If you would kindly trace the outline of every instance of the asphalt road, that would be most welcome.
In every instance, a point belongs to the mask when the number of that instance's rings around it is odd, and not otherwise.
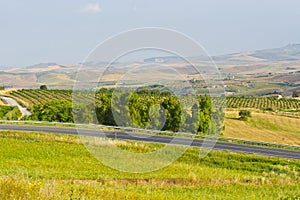
[[[78,135],[78,129],[80,134],[81,135],[99,137],[104,137],[112,139],[137,141],[146,142],[165,144],[181,145],[185,146],[185,145],[189,146],[202,148],[235,152],[241,152],[246,153],[272,156],[284,158],[288,158],[300,160],[300,151],[287,150],[283,149],[275,148],[271,148],[256,146],[223,142],[217,142],[206,140],[198,140],[190,138],[185,138],[177,137],[152,135],[148,134],[143,134],[128,132],[101,131],[93,129],[77,128],[79,129],[72,128],[68,128],[49,126],[32,126],[10,125],[0,124],[0,130],[10,130],[47,132],[52,133],[63,134]]]

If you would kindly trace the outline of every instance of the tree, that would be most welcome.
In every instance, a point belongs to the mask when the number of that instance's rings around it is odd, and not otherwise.
[[[243,120],[247,120],[249,116],[250,118],[251,116],[251,112],[248,110],[241,110],[239,113],[240,119]]]
[[[198,133],[206,135],[208,132],[211,122],[212,106],[212,102],[210,97],[205,95],[206,96],[199,96],[199,100],[198,98],[199,104],[199,124]]]
[[[297,90],[293,91],[293,93],[292,97],[300,97],[300,90]]]
[[[106,95],[100,96],[99,102],[100,100],[100,105],[96,107],[96,114],[99,125],[100,124],[106,125],[115,126],[117,125],[114,119],[113,113],[112,112],[111,99],[112,99],[110,94]]]
[[[181,114],[181,109],[180,102],[176,99],[178,98],[174,97],[170,96],[172,97],[168,97],[162,102],[162,106],[165,111],[166,116],[166,120],[163,130],[177,132],[179,131],[181,120],[182,115]]]
[[[69,101],[63,100],[52,100],[54,101],[50,101],[43,104],[38,104],[33,106],[33,110],[32,108],[33,114],[28,119],[41,121],[58,122],[74,122],[73,117],[72,109],[72,105]]]
[[[47,90],[48,89],[46,85],[41,85],[40,88],[42,90]]]

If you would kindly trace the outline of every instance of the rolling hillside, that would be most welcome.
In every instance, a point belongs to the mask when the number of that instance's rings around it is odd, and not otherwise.
[[[280,48],[238,53],[234,54],[212,57],[224,78],[232,77],[237,82],[227,81],[223,82],[227,85],[234,85],[249,81],[256,83],[265,82],[278,85],[287,83],[286,88],[280,87],[281,92],[289,91],[284,94],[289,95],[293,89],[300,88],[300,45],[294,44]],[[71,89],[76,79],[76,74],[81,65],[79,64],[72,64],[42,63],[36,65],[20,68],[9,69],[5,68],[0,71],[0,85],[4,85],[8,87],[19,88],[36,88],[44,84],[53,89]],[[139,78],[150,78],[141,70],[139,71],[137,67],[142,66],[153,69],[152,71],[155,76],[173,80],[179,78],[175,76],[170,76],[170,72],[169,68],[173,69],[184,77],[189,80],[202,80],[201,76],[195,75],[195,71],[191,70],[188,65],[177,59],[170,59],[166,57],[167,62],[158,62],[153,58],[145,59],[145,62],[117,63],[112,64],[110,70],[106,71],[106,76],[101,81],[113,84],[122,77],[123,74],[130,70],[134,69],[134,75],[138,74]],[[99,81],[98,74],[104,71],[108,63],[102,62],[100,63],[85,63],[81,76],[89,83],[95,83]],[[208,60],[204,60],[199,57],[191,57],[190,59],[202,69],[201,73],[209,73],[210,68],[207,66]],[[130,75],[129,80],[135,80],[136,76]],[[243,95],[244,89],[236,93]],[[262,94],[254,92],[255,95]]]

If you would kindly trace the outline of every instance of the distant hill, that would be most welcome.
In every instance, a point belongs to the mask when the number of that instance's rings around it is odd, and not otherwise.
[[[218,56],[213,56],[213,60],[226,63],[227,62],[232,62],[234,61],[242,63],[253,62],[265,62],[286,61],[296,61],[300,60],[300,44],[290,44],[288,45],[280,48],[268,49],[253,51],[238,53],[231,54]]]
[[[300,44],[292,44],[279,48],[261,50],[237,53],[211,57],[216,64],[221,73],[228,77],[238,77],[243,78],[251,76],[260,79],[266,79],[263,77],[269,77],[269,81],[292,85],[292,88],[298,88],[300,83]],[[18,88],[37,88],[41,85],[46,85],[52,89],[56,88],[61,89],[71,88],[76,81],[76,73],[82,64],[60,64],[53,62],[42,63],[22,68],[14,68],[0,67],[0,85],[9,85]],[[136,77],[143,78],[156,77],[162,77],[162,80],[167,78],[173,80],[177,72],[191,80],[201,80],[198,71],[192,72],[190,66],[180,58],[175,56],[162,56],[158,57],[145,58],[144,62],[129,63],[112,63],[109,69],[105,71],[106,77],[101,82],[112,82],[117,81],[127,72],[132,71],[130,80],[135,81]],[[90,83],[98,83],[99,79],[96,72],[100,70],[104,70],[108,63],[106,62],[91,62],[83,64],[84,71],[81,75]],[[209,73],[212,65],[208,64],[212,61],[207,57],[200,56],[187,58],[202,69],[201,73]],[[154,69],[149,75],[140,70],[136,70],[142,65]],[[279,77],[273,74],[284,74]],[[176,73],[173,72],[170,68],[175,69]]]
[[[291,61],[300,60],[300,44],[292,44],[285,46],[286,47],[272,49],[255,51],[251,56],[258,58],[267,60],[272,61]]]
[[[41,63],[39,64],[34,65],[30,66],[27,66],[26,69],[43,68],[47,68],[51,66],[55,66],[58,64],[54,63]]]
[[[164,57],[155,57],[144,59],[144,62],[147,63],[163,63],[178,62],[182,62],[182,59],[180,57],[174,56],[166,56]]]

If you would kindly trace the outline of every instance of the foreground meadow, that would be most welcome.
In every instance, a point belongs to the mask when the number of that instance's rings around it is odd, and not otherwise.
[[[168,167],[150,173],[138,174],[119,172],[103,165],[92,156],[81,143],[79,137],[63,135],[9,131],[0,131],[0,199],[300,199],[300,161],[224,152],[211,152],[204,158],[199,158],[199,148],[189,148],[183,156]],[[116,145],[128,151],[139,152],[150,152],[163,146],[143,143],[114,141]]]

